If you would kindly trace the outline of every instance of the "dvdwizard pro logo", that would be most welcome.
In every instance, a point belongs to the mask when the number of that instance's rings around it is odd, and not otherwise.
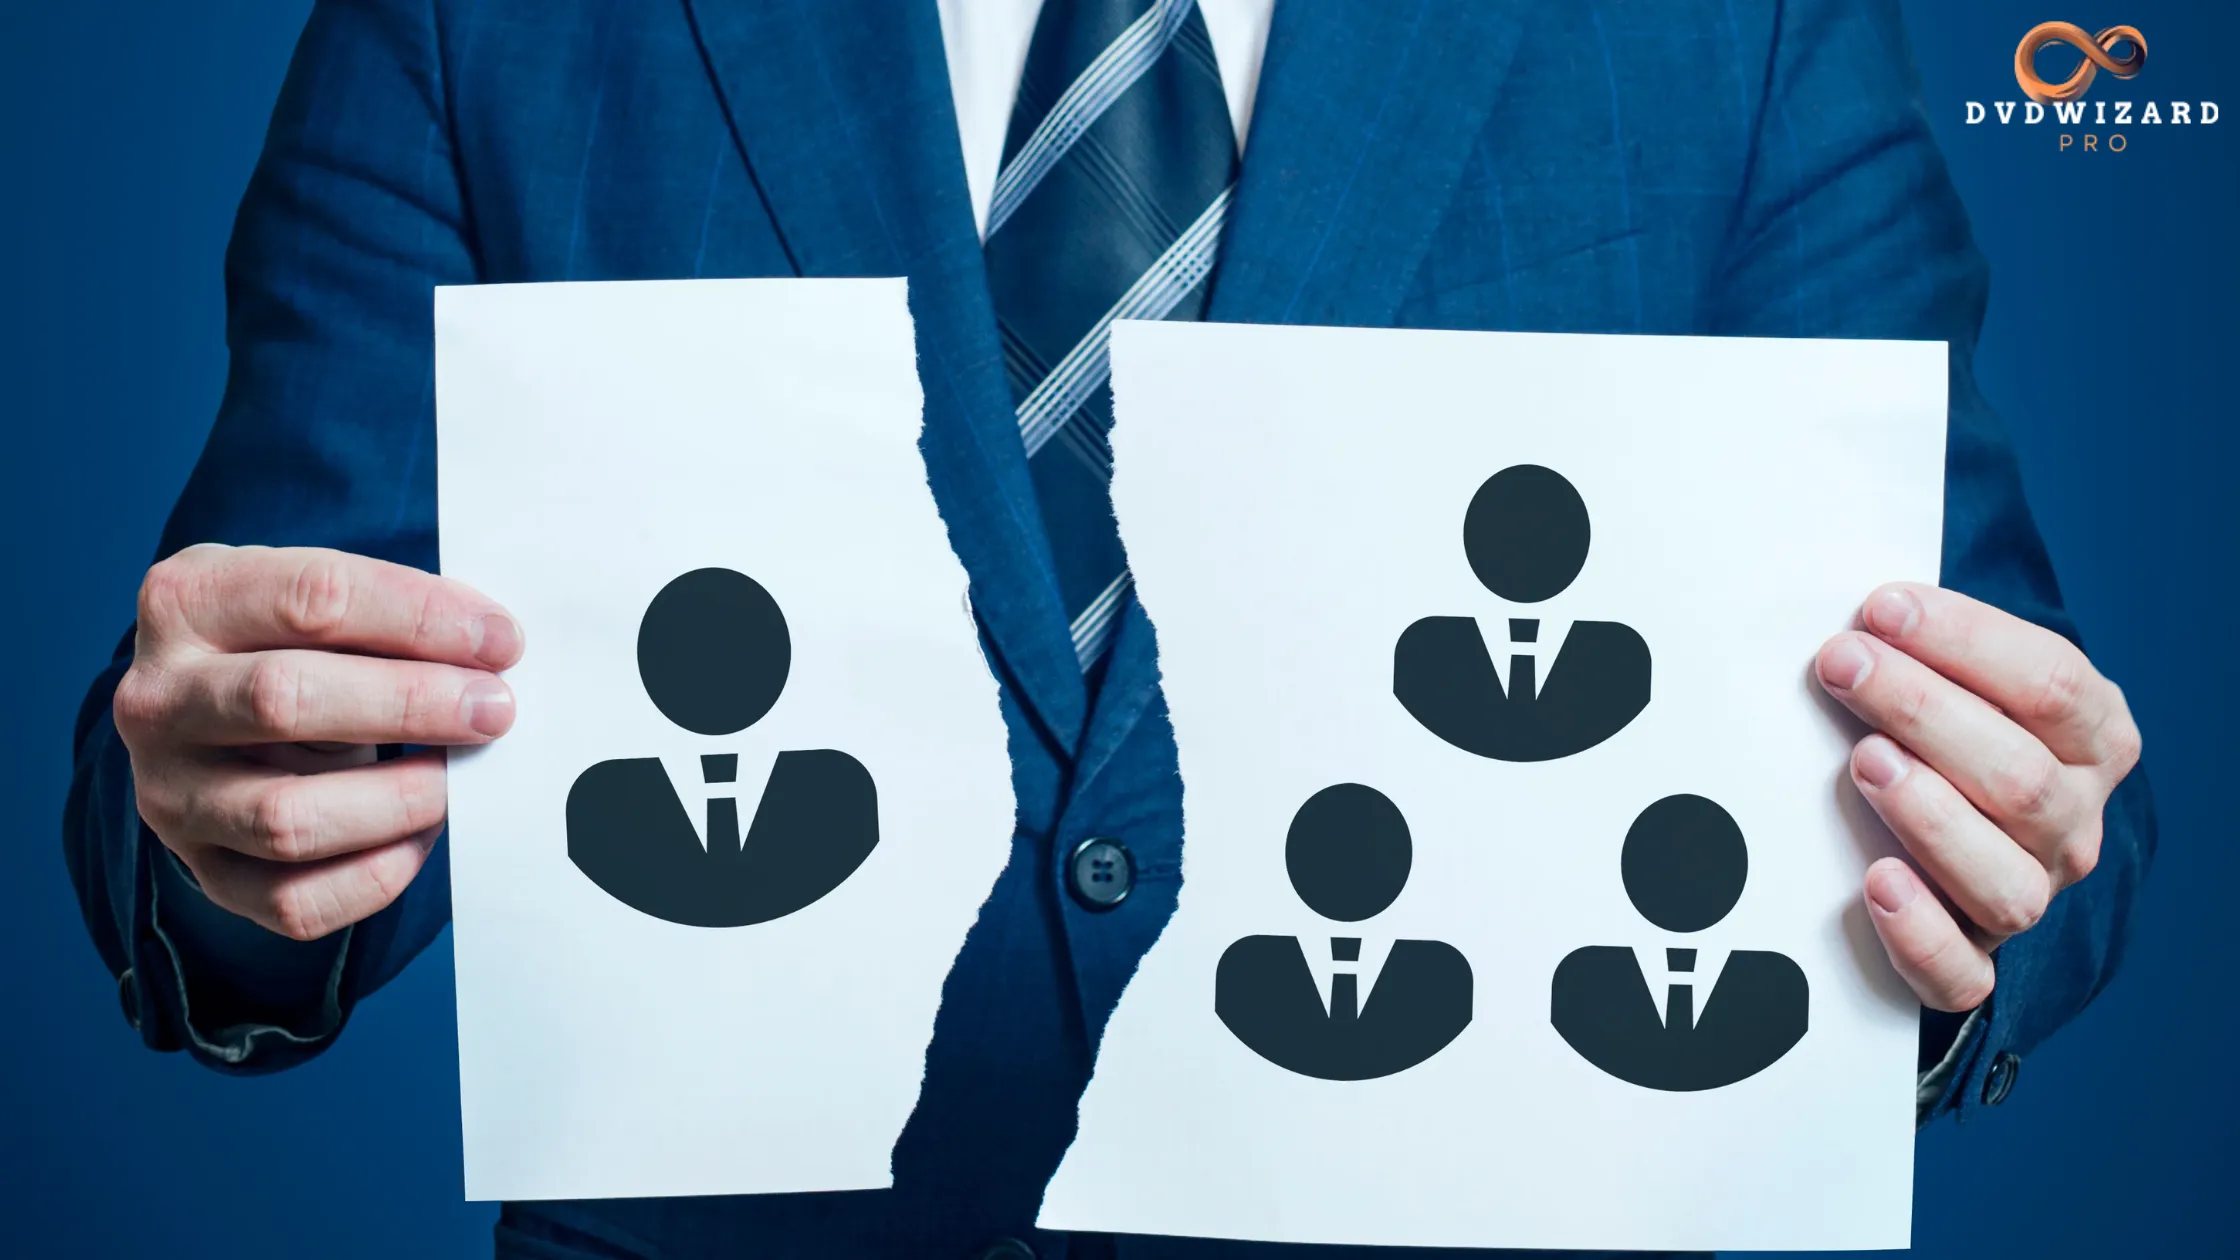
[[[2001,127],[2019,122],[2028,128],[2053,121],[2059,153],[2123,153],[2131,144],[2130,128],[2215,125],[2221,111],[2215,101],[2155,100],[2084,100],[2102,73],[2125,82],[2140,76],[2148,60],[2148,43],[2138,28],[2126,25],[2111,26],[2095,33],[2073,23],[2057,21],[2040,24],[2025,35],[2014,53],[2014,76],[2026,101],[1966,102],[1968,126],[1981,125],[1994,118]],[[2047,77],[2040,60],[2057,60],[2064,54],[2079,59],[2064,77]]]
[[[2084,96],[2101,70],[2126,80],[2136,77],[2146,64],[2148,46],[2138,28],[2118,25],[2089,36],[2080,26],[2065,22],[2047,22],[2033,29],[2018,47],[2015,58],[2016,79],[2024,94],[2039,103],[2068,102]],[[2049,84],[2037,74],[2036,57],[2041,50],[2058,43],[2076,48],[2084,58],[2076,70],[2060,84]],[[2121,57],[2114,55],[2119,47],[2125,49]]]

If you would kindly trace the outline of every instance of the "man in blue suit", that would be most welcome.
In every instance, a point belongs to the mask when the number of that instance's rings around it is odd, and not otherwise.
[[[1011,859],[948,979],[919,1105],[896,1150],[893,1190],[832,1195],[511,1205],[497,1231],[507,1257],[1277,1257],[1301,1251],[1167,1239],[1066,1238],[1032,1229],[1040,1189],[1066,1144],[1095,1042],[1126,978],[1173,908],[1180,872],[1180,788],[1150,632],[1105,517],[1103,323],[1109,314],[1303,324],[1948,340],[1952,356],[1944,581],[1865,592],[1857,628],[1828,641],[1815,663],[1822,685],[1868,723],[1851,777],[1909,850],[1866,872],[1867,913],[1924,1005],[1921,1114],[1963,1113],[2004,1099],[2024,1054],[2093,998],[2116,968],[2154,838],[2136,731],[2120,694],[2077,649],[2003,434],[1971,375],[1986,276],[1923,116],[1898,15],[1889,0],[1282,0],[837,0],[329,0],[310,18],[228,256],[232,371],[221,414],[144,583],[138,626],[92,689],[78,728],[66,844],[86,918],[142,1039],[233,1072],[274,1071],[316,1053],[445,923],[443,765],[431,747],[500,738],[514,713],[502,672],[536,633],[475,592],[436,576],[430,290],[438,284],[677,277],[907,275],[919,339],[929,472],[1001,679],[1019,805]]]

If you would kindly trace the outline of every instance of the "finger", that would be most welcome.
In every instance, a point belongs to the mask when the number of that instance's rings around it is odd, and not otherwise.
[[[215,904],[284,936],[304,941],[320,938],[373,915],[393,903],[420,870],[439,830],[434,829],[361,852],[310,863],[276,863],[221,849],[195,850],[188,865],[205,893]]]
[[[1981,930],[1996,941],[2031,929],[2042,917],[2054,890],[2046,865],[2003,833],[1941,775],[1882,735],[1873,735],[1860,742],[1851,758],[1854,783],[1930,879]]]
[[[492,674],[450,665],[304,650],[280,650],[234,655],[207,655],[161,679],[167,694],[152,702],[164,714],[159,722],[179,743],[222,747],[283,743],[470,745],[484,743],[509,729],[514,717],[514,695],[504,681]]]
[[[169,616],[201,642],[220,651],[243,652],[292,647],[324,647],[497,670],[511,667],[522,653],[520,626],[493,601],[461,583],[405,566],[328,549],[195,547],[174,556],[152,569],[142,591],[143,618]]]
[[[441,753],[427,752],[378,764],[305,776],[240,762],[205,770],[185,801],[173,807],[157,834],[182,845],[217,847],[273,862],[310,863],[387,844],[442,824],[447,810],[445,769]]]
[[[1890,736],[1930,765],[2018,843],[2047,861],[2056,854],[2065,838],[2082,826],[2101,793],[2085,791],[2088,772],[2065,765],[2039,740],[1989,704],[1902,651],[1863,632],[1845,632],[1824,645],[1816,664],[1823,685],[1868,724]]]
[[[379,749],[372,745],[333,743],[282,743],[243,747],[238,754],[243,760],[300,775],[319,773],[371,764],[378,760]]]
[[[2117,767],[2116,779],[2137,760],[2139,735],[2120,690],[2099,673],[2080,649],[2060,635],[1974,599],[1936,587],[1906,583],[1881,587],[1862,605],[1861,622],[1865,629],[2002,710],[2068,764]]]
[[[1990,997],[1995,981],[1995,967],[1987,952],[1965,934],[1946,909],[1901,859],[1885,857],[1870,867],[1865,878],[1865,897],[1870,917],[1892,963],[1926,1007],[1948,1013],[1974,1010]]]

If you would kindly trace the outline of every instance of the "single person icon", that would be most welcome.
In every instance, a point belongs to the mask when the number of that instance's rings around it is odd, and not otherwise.
[[[1348,967],[1333,974],[1327,1008],[1298,937],[1252,935],[1227,948],[1217,967],[1215,1013],[1237,1038],[1266,1060],[1293,1072],[1323,1080],[1356,1081],[1392,1075],[1426,1061],[1450,1043],[1472,1020],[1473,975],[1466,959],[1451,946],[1439,941],[1397,940],[1363,1003],[1358,972]],[[1287,836],[1286,865],[1294,890],[1312,910],[1339,922],[1358,922],[1382,912],[1400,895],[1412,866],[1412,841],[1405,818],[1388,798],[1370,787],[1347,783],[1326,788],[1308,800],[1296,814]],[[1333,961],[1351,965],[1362,960],[1360,937],[1332,937],[1330,945]]]
[[[1559,964],[1552,986],[1551,1019],[1555,1030],[1583,1057],[1608,1074],[1646,1088],[1679,1092],[1721,1088],[1751,1077],[1781,1059],[1807,1032],[1809,997],[1807,979],[1793,960],[1777,952],[1731,951],[1698,1015],[1692,976],[1698,951],[1690,947],[1666,949],[1667,970],[1675,975],[1662,1017],[1633,949],[1607,946],[1578,949]],[[1623,884],[1635,908],[1654,925],[1675,933],[1695,933],[1720,922],[1740,899],[1748,874],[1747,848],[1739,826],[1721,806],[1698,795],[1675,795],[1657,801],[1639,815],[1626,836],[1621,860]]]
[[[720,789],[707,801],[704,841],[658,757],[607,760],[590,767],[575,780],[566,804],[568,855],[581,872],[617,900],[655,918],[696,927],[739,927],[781,918],[816,902],[851,876],[878,843],[875,782],[856,758],[834,750],[781,751],[742,842],[737,798],[721,786],[737,780],[737,753],[714,753],[700,757],[704,780]],[[658,710],[676,725],[703,736],[735,735],[768,714],[785,686],[791,665],[791,640],[782,611],[761,584],[733,570],[706,567],[675,578],[655,597],[641,621],[636,651],[641,682]]]
[[[1417,621],[1404,632],[1395,647],[1393,694],[1417,721],[1446,742],[1477,755],[1507,762],[1536,762],[1566,757],[1595,746],[1622,730],[1650,700],[1651,659],[1647,645],[1632,628],[1613,622],[1576,620],[1542,677],[1538,653],[1539,618],[1511,618],[1509,639],[1515,648],[1505,689],[1476,618],[1436,615]],[[1474,495],[1464,520],[1464,552],[1479,581],[1497,597],[1519,604],[1538,604],[1567,590],[1584,567],[1592,535],[1586,506],[1571,482],[1549,468],[1518,464],[1492,475]]]

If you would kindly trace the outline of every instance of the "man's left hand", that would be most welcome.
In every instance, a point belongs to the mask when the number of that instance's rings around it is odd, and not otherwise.
[[[1992,950],[2038,923],[2056,892],[2088,876],[2099,858],[2104,804],[2140,758],[2141,737],[2121,692],[2063,637],[1956,592],[1904,582],[1879,588],[1863,604],[1856,629],[1833,637],[1817,654],[1816,671],[1825,689],[1877,730],[1854,747],[1851,778],[1914,859],[1884,858],[1871,865],[1864,880],[1868,911],[1894,965],[1928,1007],[1951,1012],[1971,1011],[1991,995],[1995,979]]]

